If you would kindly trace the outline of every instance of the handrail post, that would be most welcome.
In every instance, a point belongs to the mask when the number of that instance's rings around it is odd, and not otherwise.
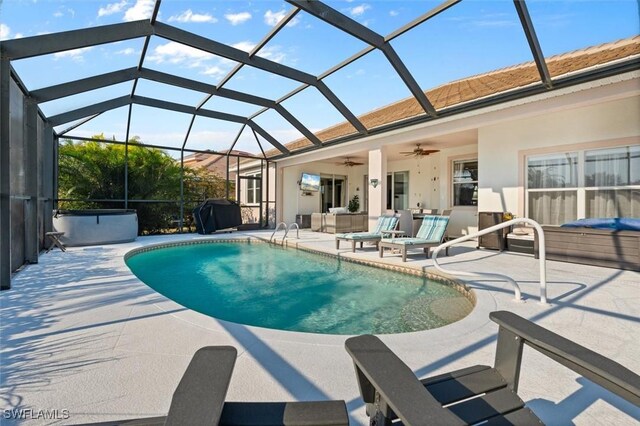
[[[540,285],[540,304],[547,304],[546,271],[546,256],[544,232],[541,226],[534,220],[527,218],[516,218],[511,220],[507,221],[468,235],[460,237],[437,246],[432,253],[432,258],[434,263],[434,267],[440,271],[447,274],[473,277],[475,276],[494,277],[499,278],[511,283],[514,288],[515,300],[521,300],[521,291],[519,286],[513,278],[501,274],[485,273],[473,273],[462,271],[454,271],[443,268],[438,263],[437,256],[440,251],[458,243],[462,242],[520,223],[524,223],[533,226],[537,233],[539,243]]]

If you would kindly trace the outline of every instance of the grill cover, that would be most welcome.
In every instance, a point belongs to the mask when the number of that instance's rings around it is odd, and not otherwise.
[[[208,199],[193,210],[193,214],[196,225],[196,231],[200,234],[208,234],[223,229],[233,228],[242,224],[241,210],[239,204],[233,201],[222,199]]]

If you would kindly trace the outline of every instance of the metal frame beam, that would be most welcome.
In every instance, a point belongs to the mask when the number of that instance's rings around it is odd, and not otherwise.
[[[155,33],[160,37],[198,49],[233,61],[252,66],[261,70],[303,83],[317,87],[325,96],[352,125],[362,133],[366,133],[366,129],[360,122],[331,90],[314,76],[291,67],[257,56],[252,56],[244,51],[171,26],[157,21],[155,25]]]
[[[95,114],[118,108],[132,103],[140,105],[174,111],[226,121],[234,122],[248,125],[262,136],[272,145],[284,154],[289,155],[290,151],[269,134],[261,127],[256,123],[246,117],[210,110],[201,109],[197,110],[195,107],[146,97],[128,95],[63,113],[49,118],[49,122],[54,126],[59,125]]]
[[[38,113],[37,104],[31,98],[26,98],[24,104],[24,149],[27,154],[24,158],[24,168],[25,172],[24,183],[24,195],[29,198],[24,202],[24,236],[25,240],[24,249],[24,254],[25,260],[29,263],[38,263],[39,244],[38,225],[38,179],[42,178],[38,168],[38,153],[39,149],[38,142]]]
[[[79,121],[68,127],[56,135],[58,136],[62,136],[78,127],[79,127],[88,122],[92,120],[102,114],[103,113],[98,113],[93,115]]]
[[[313,16],[366,43],[380,50],[385,56],[399,76],[426,113],[433,116],[437,115],[435,109],[413,76],[406,67],[389,42],[382,36],[367,27],[331,8],[320,1],[296,0],[285,0],[288,2],[300,8]]]
[[[134,67],[129,68],[90,77],[39,89],[31,92],[31,96],[37,103],[42,103],[73,95],[133,80],[137,77],[139,71]]]
[[[154,31],[149,19],[130,22],[121,23],[89,28],[23,38],[2,41],[6,55],[9,60],[22,59],[76,49],[152,35]]]
[[[552,88],[553,85],[549,71],[536,34],[535,29],[528,11],[525,0],[514,0],[514,4],[522,26],[530,48],[540,76],[541,80],[548,88]]]
[[[128,81],[141,78],[178,87],[212,94],[225,98],[273,109],[278,113],[294,127],[317,146],[321,146],[321,141],[308,129],[283,107],[272,100],[265,98],[212,85],[162,72],[144,68],[138,70],[134,67],[57,85],[44,88],[31,92],[32,96],[40,102],[45,102]],[[197,111],[202,109],[196,107]]]
[[[0,45],[0,234],[0,290],[7,290],[11,288],[11,239],[10,235],[11,231],[10,184],[10,60],[5,56],[4,49],[4,45]]]
[[[151,98],[136,95],[131,97],[131,102],[135,104],[145,106],[168,110],[216,119],[244,124],[247,120],[245,117],[211,110],[202,109],[198,110],[194,107],[187,105]]]
[[[111,140],[99,140],[85,137],[75,136],[68,136],[60,139],[66,140],[70,140],[94,142],[109,144],[124,145],[125,141]],[[144,143],[144,144],[139,145],[145,148],[154,148],[172,151],[181,151],[180,147],[174,147]],[[202,153],[224,156],[228,153],[209,150],[202,150],[185,148],[184,151],[191,153]],[[235,157],[253,159],[259,160],[261,157],[253,155],[234,154],[230,154],[231,157]]]
[[[51,125],[55,127],[56,126],[84,118],[91,115],[101,113],[127,105],[132,101],[129,95],[126,95],[121,97],[116,98],[84,107],[49,117],[48,120]]]

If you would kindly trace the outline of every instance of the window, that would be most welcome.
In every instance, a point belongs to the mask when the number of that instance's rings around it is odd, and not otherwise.
[[[578,153],[563,153],[549,155],[529,157],[527,170],[528,198],[528,217],[540,223],[557,225],[577,219]]]
[[[626,147],[588,151],[585,152],[585,177],[586,207],[585,211],[586,217],[640,217],[640,162],[640,145]]]
[[[472,160],[459,160],[453,162],[453,186],[452,190],[453,198],[452,202],[453,206],[477,206],[478,198],[478,162],[476,158]]]
[[[540,156],[530,156],[527,160],[527,207],[528,217],[543,224],[558,225],[580,218],[631,217],[640,217],[640,145],[573,152]]]
[[[256,204],[260,203],[261,199],[261,174],[257,174],[248,178],[246,188],[247,188],[246,199],[247,204]]]

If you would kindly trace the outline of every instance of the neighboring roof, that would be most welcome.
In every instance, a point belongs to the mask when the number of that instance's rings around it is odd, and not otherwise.
[[[223,154],[205,153],[199,152],[184,157],[184,166],[191,168],[204,168],[220,176],[225,176],[227,168],[226,158],[227,156]],[[229,153],[232,155],[245,155],[250,156],[251,154],[243,151],[233,150]],[[235,156],[232,161],[236,161]],[[233,173],[233,169],[229,171]]]
[[[532,61],[458,80],[424,91],[437,110],[504,92],[531,84],[540,82],[540,76],[534,62]],[[633,37],[561,54],[546,58],[547,67],[552,78],[633,56],[640,55],[640,36]],[[405,119],[426,114],[414,97],[411,97],[366,113],[358,117],[366,128],[371,129]],[[315,133],[318,138],[323,142],[356,133],[356,129],[347,121]],[[284,145],[293,151],[312,145],[308,139],[302,138]],[[278,150],[268,150],[265,155],[270,156],[279,154]]]

